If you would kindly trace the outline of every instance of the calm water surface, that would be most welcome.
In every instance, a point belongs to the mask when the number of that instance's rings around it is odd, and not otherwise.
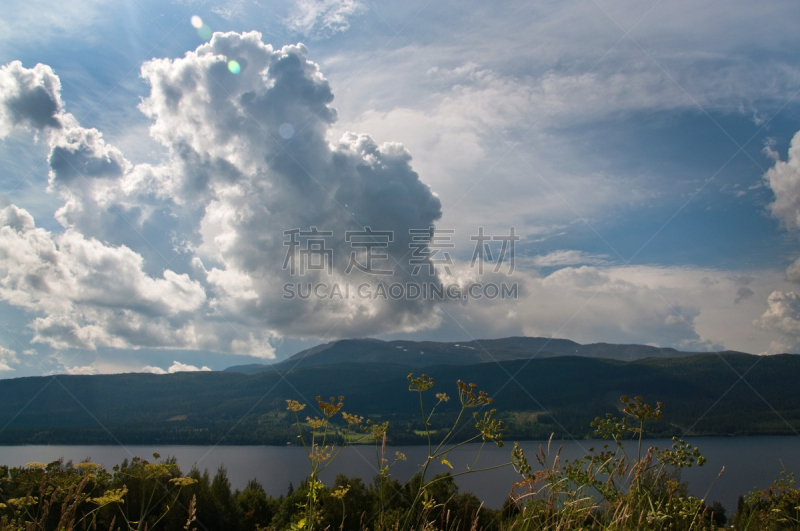
[[[270,495],[277,496],[285,493],[291,482],[296,486],[311,471],[303,447],[241,446],[0,446],[0,465],[19,466],[34,461],[49,462],[62,458],[76,462],[88,459],[109,469],[127,457],[138,456],[151,459],[153,452],[176,457],[181,470],[187,472],[193,467],[213,473],[224,464],[233,488],[243,488],[249,479],[256,478]],[[783,467],[800,475],[800,437],[744,437],[722,438],[687,438],[688,443],[698,446],[708,461],[704,467],[684,470],[683,479],[688,481],[691,495],[722,502],[731,514],[735,510],[738,496],[756,487],[763,488],[778,478]],[[512,483],[520,478],[509,468],[458,477],[461,490],[473,492],[490,507],[499,508],[507,496]],[[330,483],[338,473],[362,477],[368,483],[378,470],[374,446],[347,447],[322,475],[322,482]],[[479,445],[467,445],[451,452],[447,456],[456,473],[472,468],[490,467],[508,461],[513,445],[509,444],[502,448],[486,445],[478,457]],[[393,458],[395,450],[403,452],[409,459],[392,467],[392,476],[402,481],[408,479],[425,459],[427,448],[420,446],[387,447],[387,458]],[[591,446],[599,448],[607,441],[553,441],[553,453],[563,444],[561,459],[581,458]],[[532,465],[536,464],[533,454],[542,443],[546,448],[547,442],[528,441],[521,444]],[[652,439],[645,443],[663,448],[672,444],[670,439]],[[434,474],[448,469],[437,462],[432,468]],[[714,481],[724,465],[726,471],[722,477]]]

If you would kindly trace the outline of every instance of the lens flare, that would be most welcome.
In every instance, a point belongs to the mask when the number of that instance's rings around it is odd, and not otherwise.
[[[191,24],[194,28],[199,30],[199,29],[203,27],[203,22],[202,18],[196,15],[191,17]]]
[[[199,36],[204,40],[209,40],[212,35],[212,31],[211,29],[208,25],[204,24],[197,30]]]
[[[236,74],[240,73],[241,69],[241,67],[239,63],[235,60],[229,60],[228,63],[228,68],[231,73]]]
[[[292,125],[288,123],[283,123],[279,128],[279,133],[281,137],[287,140],[292,138],[294,135],[294,129]]]

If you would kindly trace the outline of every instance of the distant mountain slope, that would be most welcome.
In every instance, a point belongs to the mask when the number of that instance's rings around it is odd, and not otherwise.
[[[272,366],[255,364],[230,367],[225,371],[253,374],[267,370],[295,368],[346,363],[392,363],[415,367],[424,367],[436,365],[468,365],[487,362],[567,356],[610,359],[622,361],[634,361],[650,358],[674,358],[690,356],[700,353],[683,352],[670,348],[661,348],[644,345],[620,345],[601,343],[582,345],[571,340],[527,337],[511,337],[502,339],[481,340],[453,343],[438,342],[392,341],[388,342],[375,339],[352,339],[335,341],[308,349]]]
[[[419,443],[419,397],[408,390],[407,373],[423,371],[403,365],[380,363],[346,363],[263,372],[253,375],[225,372],[34,377],[0,380],[0,444],[283,444],[297,439],[293,416],[286,411],[287,398],[309,404],[300,419],[318,414],[314,397],[345,396],[345,411],[390,423],[389,437],[392,444]],[[542,439],[555,432],[557,436],[585,438],[592,434],[589,424],[596,415],[618,411],[620,395],[642,395],[647,402],[664,401],[664,419],[653,425],[648,433],[661,436],[684,435],[796,434],[800,427],[800,355],[783,355],[763,357],[740,354],[707,354],[669,359],[649,359],[632,362],[571,356],[466,365],[439,365],[423,369],[437,382],[425,398],[429,408],[437,391],[457,395],[456,380],[475,383],[493,397],[501,419],[510,425],[509,439]],[[458,399],[439,406],[432,421],[434,429],[451,423],[458,406]]]

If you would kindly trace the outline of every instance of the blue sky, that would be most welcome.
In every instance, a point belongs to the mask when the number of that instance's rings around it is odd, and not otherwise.
[[[78,373],[187,370],[275,360],[323,341],[349,337],[461,340],[518,335],[563,337],[582,342],[644,343],[695,351],[730,349],[767,354],[800,351],[800,206],[800,138],[792,143],[800,127],[800,36],[793,28],[800,10],[795,2],[547,2],[494,5],[477,2],[409,2],[393,5],[356,0],[124,2],[13,2],[0,25],[0,209],[0,378],[61,372]],[[351,249],[343,233],[370,227],[397,235],[387,252],[397,264],[408,262],[409,230],[431,226],[452,231],[451,270],[414,278],[399,270],[392,280],[454,284],[517,282],[519,298],[444,303],[415,300],[285,300],[282,285],[298,281],[281,268],[287,251],[283,230],[330,229],[335,260],[332,276],[313,270],[301,282],[377,285],[382,279],[367,273],[343,274]],[[478,274],[470,262],[478,226],[495,235],[517,233],[513,274]]]

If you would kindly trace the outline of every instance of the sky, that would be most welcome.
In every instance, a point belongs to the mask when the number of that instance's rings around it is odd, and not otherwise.
[[[766,355],[800,352],[800,38],[795,28],[800,6],[794,1],[585,1],[376,3],[362,0],[230,1],[77,0],[73,2],[8,0],[0,31],[0,379],[34,375],[213,370],[250,363],[270,363],[320,343],[351,337],[451,341],[520,336],[567,338],[578,342],[639,343],[699,352],[733,350]]]

